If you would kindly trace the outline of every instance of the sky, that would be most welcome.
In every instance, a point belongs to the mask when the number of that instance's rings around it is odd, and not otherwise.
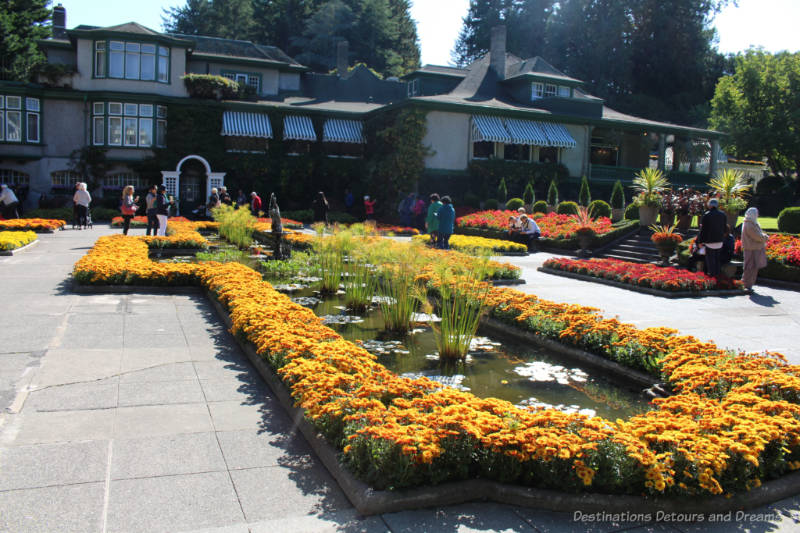
[[[718,33],[718,49],[724,53],[743,51],[752,46],[760,46],[771,52],[786,50],[794,52],[800,51],[800,34],[795,27],[800,18],[800,0],[738,0],[738,7],[730,4],[715,18],[714,23]],[[450,54],[469,6],[469,0],[413,0],[411,13],[416,22],[421,47],[423,64],[448,65],[451,61]],[[67,28],[83,24],[99,26],[108,26],[134,21],[156,30],[161,30],[161,17],[163,8],[185,5],[185,0],[104,0],[57,0],[67,9]],[[550,58],[556,65],[558,58]]]

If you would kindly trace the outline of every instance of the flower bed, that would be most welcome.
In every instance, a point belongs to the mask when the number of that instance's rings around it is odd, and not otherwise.
[[[596,258],[585,260],[580,260],[564,258],[551,258],[544,262],[543,267],[551,269],[575,273],[593,277],[615,281],[639,287],[647,287],[669,292],[688,291],[694,292],[714,290],[722,290],[743,287],[741,281],[719,282],[714,278],[701,272],[695,273],[687,270],[670,267],[661,267],[650,264],[643,264],[614,259]]]
[[[375,228],[378,233],[382,235],[407,236],[412,236],[419,235],[420,231],[415,228],[402,226],[398,226],[378,223]]]
[[[526,245],[507,240],[493,239],[455,234],[450,237],[449,243],[451,248],[465,253],[497,252],[495,253],[526,253],[528,249]],[[430,236],[426,235],[417,235],[411,238],[415,242],[426,244],[430,244]]]
[[[589,490],[611,494],[704,495],[747,490],[800,466],[800,368],[787,365],[780,354],[734,354],[667,328],[638,329],[615,319],[604,319],[596,309],[547,301],[509,289],[491,288],[487,302],[494,318],[622,361],[645,362],[671,384],[677,395],[655,401],[655,410],[623,420],[613,421],[550,410],[522,410],[500,399],[482,399],[426,380],[401,378],[376,362],[376,357],[322,325],[318,317],[273,289],[258,273],[238,263],[158,264],[147,259],[147,246],[140,238],[100,237],[94,248],[75,265],[74,276],[79,283],[175,284],[201,284],[223,303],[232,317],[234,334],[248,342],[276,369],[296,402],[319,431],[342,451],[342,460],[356,475],[378,488],[402,488],[478,477],[568,491]],[[432,268],[422,274],[435,287],[436,281]]]
[[[131,219],[130,226],[132,228],[142,228],[147,226],[147,216],[135,216]],[[123,220],[122,216],[118,216],[111,219],[111,227],[123,227]],[[172,217],[168,219],[170,224],[174,222],[191,222],[184,217]]]
[[[282,217],[281,221],[283,228],[294,229],[303,229],[303,223],[292,219]],[[258,227],[263,227],[264,224],[266,224],[266,231],[271,231],[271,226],[272,222],[270,218],[262,218],[257,218],[257,223],[262,225]]]
[[[36,240],[37,238],[36,233],[32,231],[0,231],[0,251],[8,251],[20,248]]]
[[[552,213],[547,214],[535,213],[533,217],[540,229],[542,238],[556,240],[575,238],[577,228],[581,226],[572,215]],[[499,230],[508,232],[508,218],[519,214],[514,211],[498,211],[484,211],[456,219],[456,225],[460,228],[478,228]],[[612,221],[606,217],[600,217],[592,221],[591,227],[597,235],[604,235],[612,230]]]
[[[67,224],[64,220],[52,219],[30,218],[32,219],[16,219],[0,220],[0,230],[15,230],[20,231],[24,230],[35,231],[54,231],[63,227]]]

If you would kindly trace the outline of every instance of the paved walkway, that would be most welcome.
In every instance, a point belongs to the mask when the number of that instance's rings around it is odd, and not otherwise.
[[[750,523],[726,523],[709,528],[707,524],[600,523],[574,522],[573,516],[488,503],[477,503],[360,518],[254,371],[201,295],[79,295],[71,293],[67,283],[72,266],[108,228],[97,225],[93,231],[67,231],[41,236],[41,244],[29,251],[0,261],[0,405],[4,410],[0,416],[0,532],[204,531],[218,533],[308,531],[540,531],[796,531],[800,530],[800,497],[757,510],[771,517]],[[613,289],[548,276],[526,269],[524,275],[542,297],[608,306],[627,320],[626,312],[656,324],[660,310],[684,321],[690,309],[697,322],[708,321],[707,301],[664,302],[653,298],[638,300],[633,292],[612,296]],[[800,298],[795,293],[769,292],[785,312],[777,317],[784,326],[795,320]],[[795,327],[763,339],[767,347],[791,346]],[[733,322],[727,330],[722,320],[707,331],[738,337],[742,322]],[[736,306],[760,310],[744,296],[741,303],[722,302],[734,317]],[[518,262],[532,268],[543,258],[536,256]],[[756,324],[771,322],[772,317],[755,317]]]

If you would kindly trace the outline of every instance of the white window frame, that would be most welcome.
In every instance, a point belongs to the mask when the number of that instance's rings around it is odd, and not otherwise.
[[[22,130],[23,126],[22,121],[22,110],[6,110],[6,142],[22,142]],[[12,121],[12,115],[17,117],[17,134],[16,138],[11,138],[10,135],[11,128],[9,127]]]
[[[545,97],[553,97],[557,95],[558,93],[557,85],[553,84],[546,84],[545,87],[544,91]]]
[[[93,116],[93,145],[105,145],[105,120],[103,116]]]
[[[105,113],[105,103],[103,102],[94,102],[93,105],[93,115],[104,115]]]
[[[40,143],[40,114],[37,112],[26,112],[26,142],[33,143]],[[35,119],[35,128],[31,128],[31,118]],[[31,135],[35,130],[35,137]]]
[[[531,101],[540,99],[544,97],[544,84],[540,82],[533,82],[531,87]]]
[[[97,78],[107,78],[106,67],[106,41],[95,41],[94,62],[94,76]]]
[[[153,143],[153,118],[139,118],[138,123],[138,146],[143,147],[152,147]]]
[[[82,181],[82,175],[74,171],[68,170],[60,170],[58,171],[51,172],[51,187],[60,186],[65,187],[74,186],[78,182]]]
[[[170,49],[165,47],[159,46],[158,49],[158,57],[156,67],[156,81],[163,83],[169,83],[170,75],[169,71],[170,67]]]
[[[22,110],[22,97],[18,96],[12,96],[8,95],[10,96],[6,96],[6,108],[10,110]]]
[[[138,147],[138,117],[130,117],[126,116],[123,120],[123,126],[122,130],[123,138],[123,146],[128,147]],[[129,127],[132,123],[132,136],[129,137],[128,133],[129,131]],[[133,140],[133,143],[129,142],[129,138]]]
[[[156,124],[155,142],[157,147],[166,147],[167,120],[161,119],[157,119]]]
[[[26,97],[25,102],[26,107],[26,111],[31,112],[40,112],[40,101],[38,98]]]
[[[140,79],[144,81],[155,81],[157,76],[157,57],[158,45],[147,43],[142,43],[140,49],[140,59],[139,63],[140,73]],[[152,64],[152,77],[145,77],[143,65],[144,65],[146,60]],[[151,50],[153,51],[146,51]]]
[[[5,113],[2,108],[1,106],[0,109],[0,141],[4,141],[5,121]]]
[[[157,118],[162,119],[166,119],[167,117],[167,106],[159,105],[157,105],[156,108]]]
[[[569,98],[571,94],[571,90],[569,86],[565,86],[562,85],[558,86],[558,96],[560,97],[564,97]]]
[[[108,68],[107,77],[117,79],[125,79],[126,68],[125,67],[125,41],[109,41],[108,49]],[[112,69],[114,57],[118,57],[121,62],[119,75],[115,75]],[[116,44],[121,47],[115,49]]]
[[[111,146],[122,146],[122,142],[124,134],[123,129],[122,116],[108,116],[108,131],[107,144]],[[115,123],[118,124],[119,132],[119,142],[113,142],[113,134],[112,136],[113,126]]]
[[[108,114],[115,116],[121,116],[123,113],[123,104],[119,102],[108,102]]]

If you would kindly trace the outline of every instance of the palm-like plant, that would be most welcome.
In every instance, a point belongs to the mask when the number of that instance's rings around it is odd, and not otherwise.
[[[639,195],[638,200],[641,205],[647,205],[658,206],[660,198],[660,193],[667,189],[670,185],[668,179],[660,169],[650,168],[645,168],[636,173],[632,183],[632,187]]]
[[[593,235],[596,232],[592,226],[593,220],[587,207],[580,206],[577,214],[572,215],[573,220],[574,219],[578,226],[576,230],[577,233],[589,234]]]
[[[721,196],[722,207],[737,203],[744,203],[741,201],[737,202],[737,199],[742,199],[751,186],[746,180],[745,176],[738,170],[731,169],[724,169],[719,172],[717,176],[711,179],[708,184],[711,188]]]

